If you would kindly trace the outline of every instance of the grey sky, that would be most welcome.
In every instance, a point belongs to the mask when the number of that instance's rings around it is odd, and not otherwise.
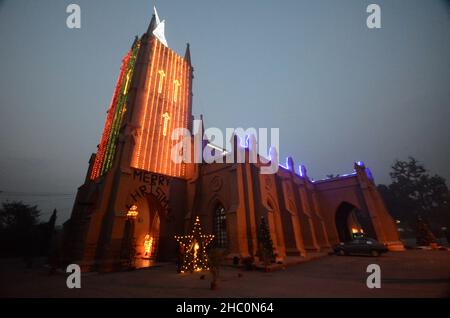
[[[449,1],[318,1],[232,0],[225,1],[171,0],[157,2],[160,17],[166,20],[166,37],[170,47],[183,55],[186,42],[190,42],[195,73],[194,86],[194,114],[205,114],[206,126],[227,127],[280,127],[282,161],[287,154],[293,156],[296,165],[305,164],[311,177],[318,179],[330,173],[352,172],[354,161],[362,160],[371,168],[377,182],[386,184],[390,166],[396,158],[405,159],[409,154],[424,162],[431,171],[450,179],[450,9]],[[0,135],[0,191],[21,192],[15,195],[0,193],[0,199],[20,199],[43,208],[43,218],[48,218],[53,207],[60,209],[59,224],[69,216],[76,189],[83,181],[90,154],[96,150],[119,69],[121,58],[132,44],[133,38],[146,30],[152,14],[153,1],[80,1],[36,1],[0,1]],[[82,11],[82,30],[67,30],[65,8],[70,3],[80,4]],[[369,30],[366,26],[366,6],[376,2],[382,7],[382,30]],[[28,196],[37,192],[49,196]]]

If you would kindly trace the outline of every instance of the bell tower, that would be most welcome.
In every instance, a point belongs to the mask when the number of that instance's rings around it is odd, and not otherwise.
[[[177,128],[191,129],[192,114],[192,87],[193,69],[191,65],[189,43],[186,49],[185,56],[182,57],[169,48],[164,33],[165,20],[161,21],[155,8],[154,13],[147,31],[140,39],[136,38],[130,50],[123,59],[121,68],[107,116],[102,136],[90,176],[92,181],[110,170],[115,159],[120,129],[126,124],[133,128],[134,145],[128,149],[131,153],[129,166],[138,169],[173,177],[186,178],[186,168],[185,163],[174,163],[171,159],[171,152],[176,141],[172,141],[172,132]]]
[[[190,178],[195,167],[191,164],[173,161],[171,157],[172,149],[180,141],[171,139],[174,129],[192,129],[192,87],[193,71],[188,43],[184,58],[169,48],[164,33],[165,20],[161,22],[155,9],[148,29],[140,38],[136,37],[130,49],[123,58],[120,70],[107,115],[97,152],[92,155],[84,184],[79,187],[70,219],[64,225],[64,259],[69,262],[80,261],[84,266],[84,271],[99,267],[111,268],[122,265],[124,260],[148,261],[148,258],[170,259],[176,250],[175,234],[182,232],[186,205],[186,180]]]

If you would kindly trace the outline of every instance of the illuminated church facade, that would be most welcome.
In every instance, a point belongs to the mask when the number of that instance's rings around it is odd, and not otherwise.
[[[84,183],[79,187],[70,219],[64,224],[63,257],[66,262],[77,263],[85,270],[118,270],[132,258],[139,266],[150,266],[154,260],[176,261],[179,250],[175,237],[189,232],[198,215],[205,232],[214,235],[214,246],[227,249],[228,259],[258,256],[258,230],[262,216],[267,221],[277,261],[283,262],[289,256],[306,256],[309,252],[326,251],[334,244],[351,239],[354,234],[363,233],[388,245],[391,250],[401,250],[403,246],[400,241],[394,221],[389,214],[375,185],[369,169],[361,162],[354,163],[354,173],[335,178],[312,182],[303,166],[296,173],[292,157],[287,159],[287,167],[281,166],[275,174],[260,174],[263,163],[186,163],[175,163],[170,156],[175,142],[170,138],[175,127],[193,131],[192,100],[193,71],[189,43],[183,58],[169,48],[164,35],[164,22],[160,20],[155,10],[147,32],[135,41],[123,60],[97,151],[91,158]],[[224,156],[235,156],[241,150],[248,159],[249,148],[243,148],[235,136],[233,150]]]

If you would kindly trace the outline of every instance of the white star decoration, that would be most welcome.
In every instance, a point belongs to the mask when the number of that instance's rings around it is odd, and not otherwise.
[[[154,5],[154,10],[156,21],[156,26],[152,33],[156,36],[161,43],[167,47],[168,47],[164,32],[165,32],[165,20],[161,21],[160,20],[155,6]]]

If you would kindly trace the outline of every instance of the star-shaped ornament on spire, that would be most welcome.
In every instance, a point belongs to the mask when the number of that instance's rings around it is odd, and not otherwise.
[[[168,47],[167,41],[165,37],[165,20],[161,21],[160,21],[155,5],[154,8],[154,12],[156,20],[156,26],[152,33],[153,33],[160,42],[167,47]]]
[[[194,225],[193,229],[190,235],[179,236],[175,236],[175,238],[180,245],[181,253],[183,253],[183,261],[181,267],[181,272],[192,272],[196,271],[209,270],[208,262],[207,249],[208,246],[214,238],[214,235],[204,234],[203,235],[199,217],[197,215]]]

